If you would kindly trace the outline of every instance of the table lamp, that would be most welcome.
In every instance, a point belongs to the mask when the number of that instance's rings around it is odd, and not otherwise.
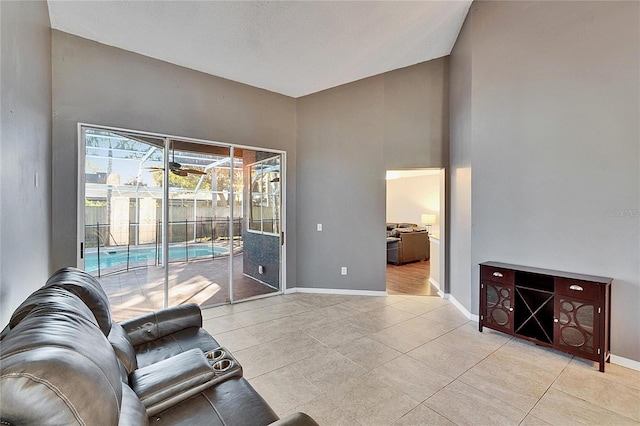
[[[430,226],[436,223],[436,215],[434,214],[422,214],[421,217],[421,223],[426,225],[427,229],[427,232],[430,232]]]

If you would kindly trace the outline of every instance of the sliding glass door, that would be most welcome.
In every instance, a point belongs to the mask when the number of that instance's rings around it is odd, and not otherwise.
[[[233,297],[235,301],[254,296],[278,291],[281,280],[281,248],[282,244],[281,219],[281,175],[280,171],[281,155],[276,153],[267,152],[244,149],[242,157],[244,178],[242,188],[243,197],[246,201],[243,207],[243,214],[245,225],[245,230],[242,235],[243,251],[235,256],[242,255],[242,262],[236,262],[243,269],[234,273]]]
[[[81,126],[80,134],[81,202],[79,212],[83,225],[80,229],[79,266],[99,279],[110,299],[114,318],[119,320],[164,307],[193,302],[205,306],[229,303],[279,292],[282,287],[282,179],[282,153],[254,150],[250,148],[133,132]]]
[[[225,303],[229,301],[229,281],[230,277],[229,258],[232,251],[233,232],[231,222],[233,207],[231,197],[231,147],[199,144],[170,139],[169,167],[168,208],[169,223],[168,234],[168,261],[169,305],[176,305],[192,302],[204,305]]]
[[[164,185],[162,171],[164,167],[164,139],[145,137],[120,132],[83,128],[81,136],[84,142],[84,191],[82,211],[84,219],[83,237],[81,241],[80,254],[84,269],[99,279],[110,299],[114,318],[121,319],[164,307],[164,270],[162,262],[162,218]]]

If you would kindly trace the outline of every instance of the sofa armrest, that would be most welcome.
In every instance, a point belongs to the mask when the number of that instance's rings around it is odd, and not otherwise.
[[[429,243],[429,237],[427,232],[413,232],[411,233],[405,233],[401,234],[401,241],[398,245],[399,257],[399,263],[404,263],[426,259],[428,259]]]
[[[193,349],[134,371],[129,376],[131,387],[146,408],[147,415],[151,416],[183,401],[192,396],[213,385],[215,374],[213,369],[202,351],[198,349]]]
[[[296,412],[278,420],[270,424],[269,426],[320,426],[311,417],[304,413],[300,412]]]
[[[142,315],[122,322],[120,324],[128,334],[133,346],[136,346],[146,342],[152,341],[190,327],[202,327],[202,317],[200,307],[196,304],[187,304],[179,306],[172,307]]]

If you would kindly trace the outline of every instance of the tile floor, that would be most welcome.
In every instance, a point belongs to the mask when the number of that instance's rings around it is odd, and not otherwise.
[[[477,323],[470,322],[452,305],[439,297],[393,295],[385,297],[368,297],[293,293],[234,305],[221,306],[203,310],[204,326],[224,346],[230,349],[244,368],[244,375],[281,417],[295,411],[306,412],[322,425],[574,425],[640,425],[640,372],[607,363],[605,374],[599,373],[593,363],[534,345],[485,328],[483,333],[477,332]]]

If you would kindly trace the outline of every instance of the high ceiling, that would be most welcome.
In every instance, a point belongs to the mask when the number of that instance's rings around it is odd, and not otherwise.
[[[72,1],[48,0],[51,24],[55,29],[189,68],[293,97],[298,97],[385,72],[448,55],[451,51],[470,6],[470,0],[404,2],[398,1],[363,2],[359,1],[230,1]]]

